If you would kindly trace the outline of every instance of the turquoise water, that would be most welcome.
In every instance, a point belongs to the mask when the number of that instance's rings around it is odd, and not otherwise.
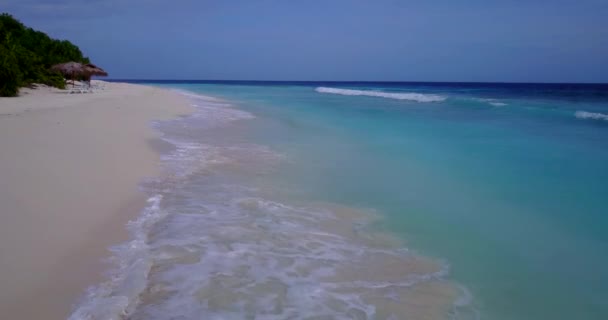
[[[128,225],[132,240],[112,248],[114,265],[110,278],[89,290],[69,319],[223,319],[281,320],[286,319],[433,319],[467,320],[608,319],[608,107],[608,85],[340,83],[189,82],[152,82],[185,95],[194,108],[193,114],[153,124],[167,147],[162,156],[162,174],[141,184],[150,199],[139,217]]]
[[[608,102],[605,89],[567,91],[556,87],[542,90],[502,88],[407,87],[357,86],[345,92],[318,92],[316,85],[290,85],[169,84],[169,86],[224,99],[257,116],[248,129],[248,138],[287,155],[292,160],[282,166],[275,178],[278,184],[297,185],[297,198],[375,209],[383,218],[375,227],[390,231],[404,239],[408,247],[425,255],[445,260],[450,266],[450,277],[469,289],[482,319],[606,319],[608,315]],[[391,93],[421,93],[422,97],[369,96],[369,90]]]

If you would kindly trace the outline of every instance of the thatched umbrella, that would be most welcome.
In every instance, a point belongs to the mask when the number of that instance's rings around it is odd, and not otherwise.
[[[68,63],[64,63],[53,65],[51,68],[51,70],[59,72],[65,75],[70,75],[79,73],[83,72],[84,68],[84,65],[80,63],[76,62],[66,62]]]
[[[84,67],[85,69],[89,74],[88,80],[90,81],[90,76],[108,76],[108,73],[102,69],[95,65],[88,63],[90,64],[85,64]]]
[[[81,78],[90,83],[91,76],[106,76],[109,74],[107,72],[93,64],[83,64],[76,62],[68,62],[66,63],[58,64],[51,67],[51,70],[61,73],[65,77],[71,79],[73,85],[75,77]]]
[[[51,67],[51,70],[61,73],[64,77],[72,80],[72,84],[74,84],[74,79],[77,77],[86,77],[88,73],[83,64],[76,62],[68,62],[66,63],[58,64]]]

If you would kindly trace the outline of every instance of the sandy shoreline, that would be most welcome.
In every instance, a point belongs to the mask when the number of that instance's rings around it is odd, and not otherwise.
[[[48,88],[27,91],[19,98],[0,98],[0,287],[0,314],[11,319],[65,319],[72,307],[87,287],[100,281],[104,267],[102,259],[109,256],[108,247],[122,242],[127,239],[125,223],[137,215],[144,205],[144,195],[138,191],[138,184],[143,178],[158,175],[159,154],[154,149],[156,134],[150,126],[150,121],[157,119],[168,119],[191,111],[187,99],[168,90],[131,84],[106,83],[106,89],[92,94],[64,94]]]

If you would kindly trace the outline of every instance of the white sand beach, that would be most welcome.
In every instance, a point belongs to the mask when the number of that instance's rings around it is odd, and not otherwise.
[[[108,247],[128,239],[125,224],[139,213],[146,201],[137,184],[145,177],[155,176],[158,172],[159,155],[154,149],[155,133],[149,124],[152,120],[169,118],[188,113],[190,108],[186,98],[167,90],[131,84],[97,82],[106,88],[95,93],[69,94],[51,88],[23,89],[20,98],[0,98],[0,287],[0,314],[7,319],[66,319],[72,307],[88,286],[99,282],[105,269],[102,260],[109,255]]]

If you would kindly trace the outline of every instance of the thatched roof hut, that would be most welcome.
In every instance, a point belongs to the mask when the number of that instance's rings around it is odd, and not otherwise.
[[[66,63],[58,64],[51,67],[51,70],[61,73],[64,77],[73,80],[77,78],[82,79],[86,81],[90,81],[91,76],[108,76],[108,73],[94,64],[83,64],[76,62],[68,62]]]

